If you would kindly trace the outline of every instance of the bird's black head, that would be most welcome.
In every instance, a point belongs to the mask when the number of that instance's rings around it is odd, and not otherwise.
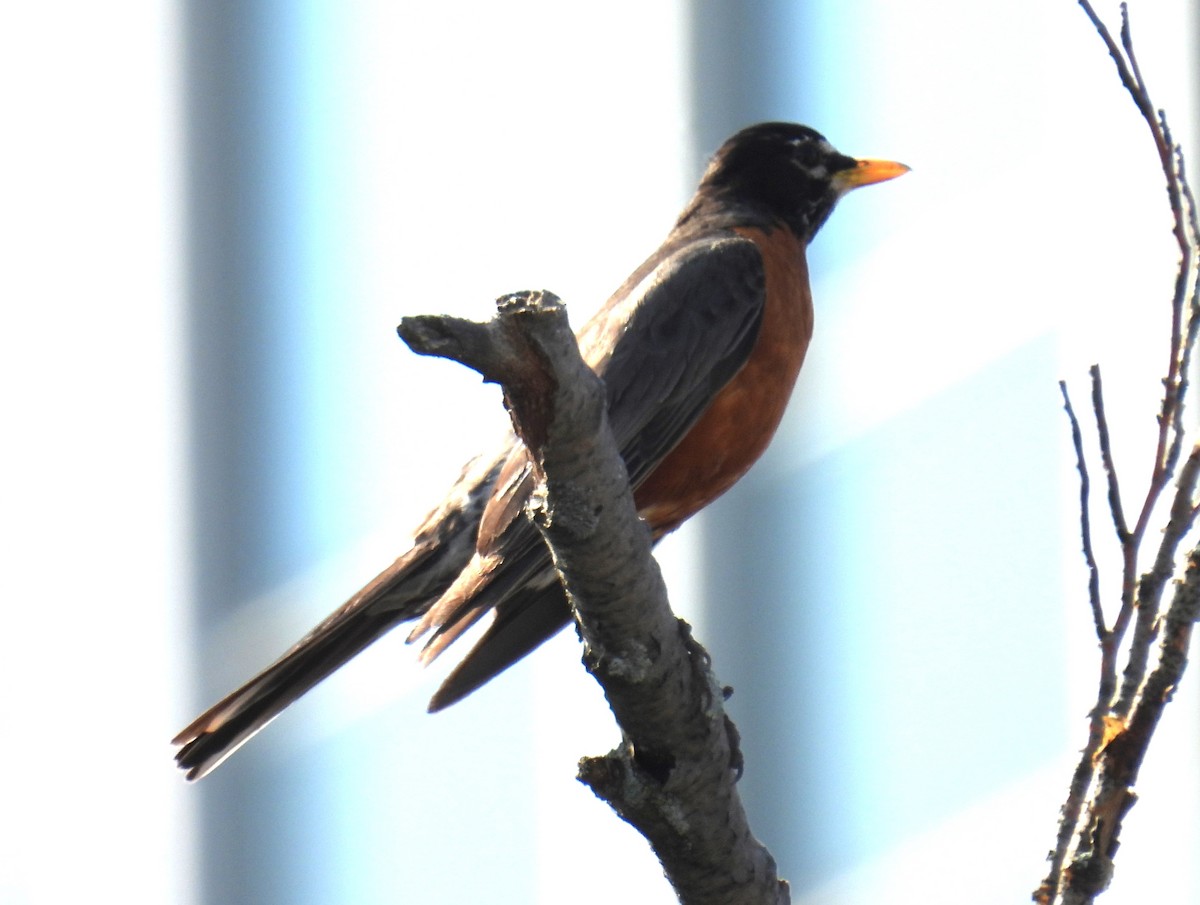
[[[818,132],[802,125],[774,122],[755,125],[738,132],[717,151],[702,178],[699,194],[771,221],[784,223],[806,241],[811,239],[830,213],[839,198],[853,188],[898,176],[909,169],[903,165],[884,161],[858,160],[840,153]]]

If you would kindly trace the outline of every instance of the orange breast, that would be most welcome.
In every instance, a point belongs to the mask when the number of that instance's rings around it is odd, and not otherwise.
[[[763,453],[779,425],[808,348],[813,328],[813,314],[804,247],[787,229],[778,228],[769,235],[759,229],[738,228],[737,233],[754,241],[762,253],[766,285],[766,306],[758,339],[745,365],[719,393],[691,430],[634,493],[639,510],[658,536],[667,533],[731,487]]]

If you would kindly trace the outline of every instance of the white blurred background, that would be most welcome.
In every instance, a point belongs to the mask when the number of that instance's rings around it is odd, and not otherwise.
[[[661,239],[719,141],[754,120],[787,119],[813,124],[847,153],[905,160],[912,174],[846,200],[811,250],[818,332],[783,432],[744,484],[661,546],[675,603],[713,653],[745,741],[747,807],[801,903],[1022,903],[1039,881],[1093,693],[1096,653],[1078,548],[1075,475],[1055,380],[1068,377],[1084,410],[1087,365],[1102,362],[1128,499],[1142,492],[1148,472],[1175,254],[1152,146],[1098,39],[1075,3],[663,2],[449,4],[151,1],[9,5],[0,34],[2,336],[5,641],[0,673],[0,902],[365,903],[672,901],[656,863],[639,838],[573,779],[577,757],[606,751],[618,737],[569,631],[475,696],[436,718],[423,713],[438,676],[417,672],[399,636],[387,639],[296,706],[200,786],[183,784],[166,743],[199,709],[258,670],[404,548],[408,532],[467,458],[505,423],[496,392],[456,366],[412,356],[393,335],[401,315],[448,311],[485,319],[497,294],[545,286],[564,297],[577,325]],[[1200,724],[1196,676],[1189,674],[1161,728],[1129,816],[1109,904],[1200,900]],[[1196,153],[1197,8],[1177,1],[1133,4],[1135,42],[1153,93]]]

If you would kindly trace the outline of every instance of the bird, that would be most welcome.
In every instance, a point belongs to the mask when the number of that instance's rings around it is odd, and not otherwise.
[[[611,428],[626,466],[638,512],[657,541],[734,485],[763,453],[781,421],[813,334],[813,308],[805,250],[842,196],[855,188],[896,178],[910,169],[894,161],[847,157],[807,125],[769,121],[741,129],[715,151],[693,195],[658,249],[638,267],[576,335],[583,358],[604,382]],[[439,505],[418,526],[409,549],[267,668],[198,717],[174,739],[177,763],[191,781],[204,777],[293,702],[379,638],[403,623],[415,623],[407,640],[424,642],[418,658],[428,664],[481,618],[490,619],[482,634],[434,694],[428,709],[435,712],[459,701],[571,623],[569,605],[540,534],[523,512],[534,486],[530,457],[521,442],[511,433],[496,452],[471,459]]]

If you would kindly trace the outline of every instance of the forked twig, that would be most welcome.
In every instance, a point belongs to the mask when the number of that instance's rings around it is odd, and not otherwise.
[[[1102,652],[1097,697],[1089,719],[1088,737],[1073,775],[1050,860],[1050,872],[1033,895],[1038,903],[1073,905],[1092,902],[1109,884],[1124,817],[1137,798],[1132,789],[1157,723],[1184,671],[1194,623],[1200,611],[1200,544],[1192,550],[1165,617],[1160,617],[1162,597],[1168,581],[1179,574],[1178,551],[1200,512],[1195,493],[1200,476],[1200,447],[1182,416],[1192,353],[1200,333],[1200,291],[1196,271],[1200,236],[1195,199],[1187,181],[1182,151],[1175,143],[1165,113],[1153,106],[1134,50],[1127,7],[1123,3],[1119,45],[1087,0],[1078,0],[1113,59],[1122,82],[1150,130],[1166,182],[1180,260],[1171,301],[1171,330],[1153,463],[1145,496],[1132,527],[1128,525],[1113,455],[1099,368],[1091,367],[1093,412],[1108,489],[1108,503],[1122,557],[1120,609],[1108,628],[1100,603],[1099,575],[1091,537],[1086,458],[1080,430],[1065,384],[1061,383],[1081,479],[1081,523],[1088,574],[1088,596]],[[1143,546],[1162,497],[1173,479],[1175,483],[1162,535],[1149,570],[1139,575]],[[1118,694],[1116,671],[1122,652],[1126,659]],[[1191,442],[1191,452],[1180,468],[1184,446]],[[1151,651],[1158,638],[1157,657],[1151,669]],[[1130,623],[1134,632],[1126,645]]]

